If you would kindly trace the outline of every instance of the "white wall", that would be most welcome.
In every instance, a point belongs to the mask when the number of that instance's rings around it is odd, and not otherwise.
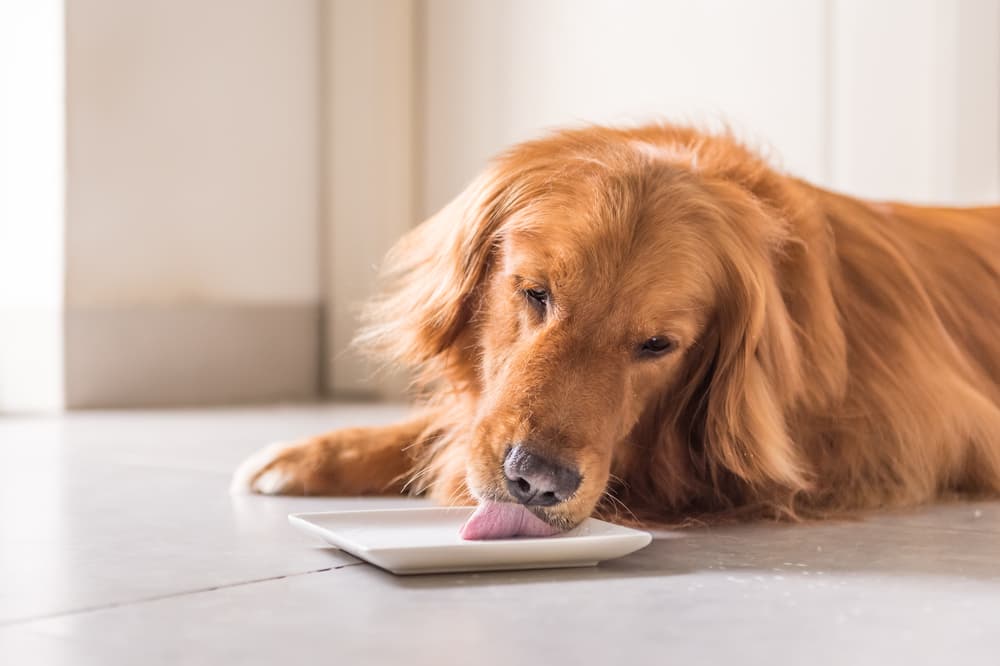
[[[725,118],[746,137],[778,150],[787,168],[813,179],[824,179],[827,171],[827,91],[824,77],[828,40],[825,3],[820,0],[758,0],[753,2],[665,0],[585,0],[570,2],[562,0],[429,0],[423,18],[423,109],[421,178],[423,213],[428,214],[453,197],[493,153],[514,142],[532,137],[549,128],[588,122],[630,123],[657,118],[715,123]]]
[[[63,142],[63,8],[61,0],[35,0],[31,2],[0,2],[0,408],[14,411],[58,409],[62,403],[63,196],[64,147]]]
[[[832,2],[831,27],[835,40],[832,56],[831,186],[863,196],[904,199],[921,202],[986,203],[1000,201],[1000,2],[995,0],[836,0]]]
[[[318,6],[313,0],[142,0],[74,0],[68,3],[69,206],[67,245],[68,274],[67,297],[70,306],[195,303],[315,303],[319,297],[317,233],[318,219]]]
[[[0,305],[0,410],[256,401],[315,397],[321,377],[321,59],[320,36],[321,0],[142,0],[0,2]]]
[[[1000,2],[993,0],[362,0],[36,0],[0,6],[0,406],[170,404],[295,398],[314,395],[324,373],[327,386],[341,394],[385,389],[347,348],[383,252],[404,230],[451,199],[496,151],[554,127],[590,122],[630,123],[657,118],[715,124],[725,119],[792,173],[856,194],[924,201],[971,202],[1000,200]],[[63,6],[65,11],[67,71],[62,70]]]
[[[859,195],[927,202],[971,202],[1000,200],[1000,3],[995,0],[699,0],[510,0],[428,0],[421,16],[423,86],[419,143],[423,148],[419,173],[422,214],[429,214],[451,198],[496,150],[554,127],[585,122],[627,123],[654,118],[712,123],[724,117],[750,142],[772,148],[778,164],[797,175]]]
[[[415,3],[411,0],[327,0],[325,16],[325,84],[326,124],[324,169],[327,267],[326,387],[338,395],[393,391],[395,383],[382,376],[378,382],[372,381],[372,369],[349,347],[357,329],[360,309],[373,290],[376,267],[391,244],[415,223],[415,67]]]
[[[316,394],[319,375],[319,161],[319,4],[317,0],[142,0],[74,0],[67,4],[67,101],[68,159],[66,259],[67,347],[67,392],[70,405],[181,403],[296,397]]]

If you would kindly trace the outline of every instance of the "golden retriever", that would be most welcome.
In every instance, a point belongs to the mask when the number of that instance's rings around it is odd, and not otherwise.
[[[833,193],[780,173],[731,137],[666,124],[630,129],[594,127],[565,131],[518,146],[501,156],[454,201],[402,239],[387,257],[385,294],[371,304],[362,343],[384,359],[414,369],[422,407],[416,417],[396,425],[342,430],[267,449],[247,461],[235,476],[236,487],[263,493],[326,495],[415,492],[453,503],[481,502],[519,509],[555,529],[568,529],[594,513],[632,522],[667,523],[718,515],[817,516],[852,510],[918,504],[948,492],[1000,494],[1000,207],[934,208],[871,202]]]

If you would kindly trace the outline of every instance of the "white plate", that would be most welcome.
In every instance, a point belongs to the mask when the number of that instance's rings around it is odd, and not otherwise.
[[[459,529],[472,513],[473,507],[452,507],[327,512],[291,514],[288,519],[297,528],[372,564],[397,574],[410,574],[592,566],[601,561],[626,555],[647,546],[652,538],[649,533],[590,518],[571,531],[548,538],[516,538],[499,540],[465,541],[459,535]]]

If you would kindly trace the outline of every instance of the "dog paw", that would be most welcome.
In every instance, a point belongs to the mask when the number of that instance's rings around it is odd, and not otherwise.
[[[372,428],[349,428],[295,441],[273,444],[252,455],[241,464],[232,477],[230,489],[233,494],[253,493],[269,495],[334,496],[371,495],[401,492],[403,488],[401,479],[407,476],[411,462],[404,454],[397,439],[372,434]]]
[[[306,444],[287,442],[276,442],[253,454],[241,463],[233,475],[230,484],[230,493],[235,494],[257,493],[267,495],[296,494],[308,494],[307,476],[303,465],[307,457]]]

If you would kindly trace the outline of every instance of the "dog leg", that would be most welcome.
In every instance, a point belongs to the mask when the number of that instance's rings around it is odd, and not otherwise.
[[[272,444],[245,460],[233,475],[230,491],[236,493],[256,493],[274,495],[328,495],[333,496],[398,494],[403,492],[405,483],[412,471],[413,463],[407,449],[417,441],[429,424],[429,417],[424,416],[390,426],[346,428],[299,441]]]

